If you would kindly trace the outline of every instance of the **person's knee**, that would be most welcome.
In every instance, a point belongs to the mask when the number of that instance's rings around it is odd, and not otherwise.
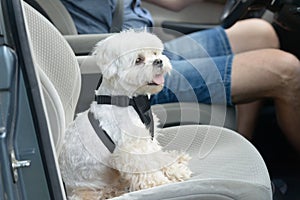
[[[279,45],[279,40],[275,31],[272,25],[268,22],[262,19],[258,19],[258,18],[256,19],[250,19],[249,22],[250,26],[257,32],[260,37],[261,41],[268,44],[266,45],[270,48],[279,48],[280,44]]]
[[[252,47],[254,49],[278,49],[280,45],[279,44],[279,40],[276,33],[274,29],[270,23],[262,19],[245,19],[247,20],[242,20],[236,23],[235,25],[228,29],[226,31],[230,41],[233,41],[233,43],[237,43],[236,38],[243,38],[241,39],[250,38],[245,43],[237,45],[238,46],[243,46],[242,50],[243,49],[245,49],[244,45]],[[244,42],[242,41],[237,41],[240,42]],[[243,36],[245,37],[241,37],[241,35]]]
[[[284,85],[284,89],[292,92],[296,92],[294,91],[300,92],[300,63],[297,57],[292,54],[286,52],[282,52],[279,63],[282,63],[281,72],[281,82],[283,87]]]
[[[262,19],[256,18],[250,18],[252,19],[248,19],[240,21],[239,23],[243,24],[243,27],[247,27],[245,28],[249,31],[253,30],[254,32],[255,30],[255,35],[257,35],[260,42],[262,42],[264,45],[265,46],[269,48],[279,48],[279,40],[275,31],[272,25],[268,22]]]

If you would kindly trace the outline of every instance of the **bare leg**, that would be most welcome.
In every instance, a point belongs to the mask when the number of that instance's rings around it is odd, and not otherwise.
[[[256,124],[258,117],[259,111],[263,104],[263,101],[254,101],[254,102],[243,104],[238,105],[236,109],[237,115],[237,129],[239,133],[249,140],[251,140]]]
[[[237,54],[243,52],[261,49],[272,48],[279,48],[279,41],[275,32],[272,26],[267,22],[263,20],[259,19],[249,19],[247,20],[240,21],[230,28],[226,30],[231,46],[233,53]],[[240,133],[248,139],[252,139],[252,135],[255,127],[258,114],[263,102],[259,101],[250,103],[237,105],[237,129],[239,133]]]
[[[271,24],[263,20],[259,19],[246,19],[248,20],[243,20],[236,23],[235,25],[228,29],[226,31],[233,53],[236,54],[248,51],[260,49],[271,48],[279,48],[279,41],[275,31],[271,25]]]
[[[271,98],[274,100],[279,124],[289,141],[293,144],[296,149],[300,152],[300,71],[300,64],[298,59],[291,54],[275,49],[263,49],[261,50],[251,51],[238,54],[234,57],[232,68],[232,101],[235,103],[246,103],[264,98]]]

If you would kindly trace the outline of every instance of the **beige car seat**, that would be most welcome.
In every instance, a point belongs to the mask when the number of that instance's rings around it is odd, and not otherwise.
[[[183,182],[164,185],[145,190],[129,193],[113,199],[135,200],[133,199],[170,199],[174,200],[183,199],[227,200],[231,199],[240,200],[251,200],[255,199],[266,200],[272,199],[272,193],[269,175],[263,159],[253,145],[237,133],[225,128],[208,125],[188,125],[185,126],[166,128],[162,130],[164,134],[160,136],[159,140],[165,149],[174,149],[186,151],[192,156],[190,166],[193,172],[192,179]],[[76,58],[70,47],[58,30],[45,18],[41,14],[24,2],[24,11],[26,18],[27,28],[35,66],[38,71],[42,86],[52,135],[58,149],[64,135],[63,129],[73,118],[80,88],[80,73]]]
[[[46,104],[48,116],[50,122],[50,128],[53,133],[53,140],[56,148],[59,150],[61,146],[65,128],[74,118],[75,110],[79,97],[81,85],[81,76],[77,60],[72,50],[66,41],[62,36],[58,37],[56,36],[60,35],[59,31],[53,27],[51,23],[47,20],[44,20],[41,24],[41,19],[39,15],[37,15],[36,11],[30,8],[25,4],[27,20],[31,45],[33,53],[33,60],[39,73]]]

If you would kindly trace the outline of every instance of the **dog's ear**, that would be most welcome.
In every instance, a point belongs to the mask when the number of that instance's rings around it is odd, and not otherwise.
[[[111,38],[107,38],[97,43],[92,54],[96,60],[96,63],[104,77],[108,79],[115,75],[117,73],[117,69],[116,60],[117,55],[113,55],[116,53],[109,48],[109,42],[107,41]]]

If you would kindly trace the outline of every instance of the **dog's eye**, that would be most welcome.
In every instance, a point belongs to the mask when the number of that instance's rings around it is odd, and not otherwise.
[[[135,62],[135,64],[141,64],[144,60],[144,58],[142,57],[138,57]]]
[[[154,55],[157,55],[157,52],[153,52]]]

